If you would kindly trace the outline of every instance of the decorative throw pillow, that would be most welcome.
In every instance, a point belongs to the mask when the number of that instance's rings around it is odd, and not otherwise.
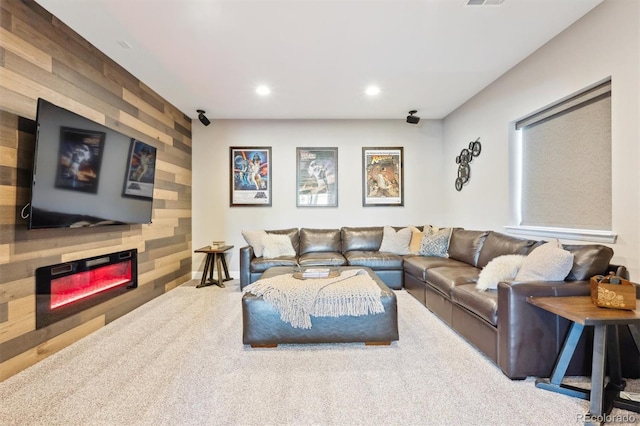
[[[573,254],[563,248],[557,239],[548,242],[537,247],[528,254],[522,264],[515,278],[516,281],[564,281],[571,270],[573,265]]]
[[[274,234],[266,234],[262,240],[264,246],[263,251],[263,258],[276,258],[282,256],[295,256],[296,253],[292,245],[291,240],[288,235]]]
[[[476,289],[483,291],[488,289],[497,290],[497,284],[502,281],[509,281],[515,278],[526,256],[524,255],[503,255],[495,258],[488,262],[486,266],[480,272],[476,285]]]
[[[262,239],[267,235],[266,231],[262,230],[258,230],[250,231],[243,230],[242,234],[245,240],[253,249],[254,253],[256,257],[263,257],[263,244]]]
[[[418,254],[420,249],[423,234],[424,233],[416,229],[416,230],[412,231],[411,236],[411,238],[409,246],[409,250],[410,254]]]
[[[440,229],[432,227],[427,228],[425,227],[419,251],[419,254],[423,256],[448,257],[447,249],[448,249],[452,228],[444,228]]]
[[[383,237],[379,252],[388,252],[400,255],[409,254],[409,245],[412,233],[412,229],[409,227],[396,231],[392,226],[384,226],[383,231]]]

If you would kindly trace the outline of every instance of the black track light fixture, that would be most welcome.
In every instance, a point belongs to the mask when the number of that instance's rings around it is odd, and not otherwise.
[[[198,113],[198,117],[200,121],[204,126],[208,126],[211,122],[210,121],[205,115],[205,111],[203,110],[198,109],[197,111]]]
[[[420,120],[420,117],[413,115],[417,113],[417,110],[411,110],[406,118],[406,122],[412,124],[418,124]]]

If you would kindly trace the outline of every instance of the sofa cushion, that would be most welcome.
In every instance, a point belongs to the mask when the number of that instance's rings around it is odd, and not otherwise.
[[[348,251],[378,251],[382,242],[383,234],[383,226],[378,227],[345,227],[341,228],[342,252],[344,253]]]
[[[509,254],[496,257],[489,262],[480,272],[476,285],[476,289],[483,291],[486,290],[496,290],[499,282],[504,281],[510,281],[514,280],[526,256],[515,254]]]
[[[262,258],[254,258],[250,263],[250,273],[261,273],[272,267],[283,266],[294,267],[298,265],[298,257],[280,257],[272,259],[266,258],[260,257]]]
[[[301,266],[343,266],[347,264],[346,258],[339,252],[313,252],[311,253],[307,253],[300,256],[298,261]]]
[[[573,265],[573,254],[562,247],[558,240],[553,240],[536,248],[526,256],[515,278],[516,281],[564,281],[571,270]]]
[[[410,256],[404,258],[403,268],[405,272],[421,280],[426,282],[427,273],[430,269],[442,266],[469,266],[462,262],[448,258],[419,256]]]
[[[490,231],[485,240],[479,255],[478,260],[477,267],[484,268],[491,260],[500,256],[513,254],[524,255],[528,254],[533,247],[536,241],[509,236],[505,234],[499,233],[494,231]]]
[[[291,239],[292,245],[296,253],[299,253],[299,230],[296,228],[291,228],[287,229],[271,230],[266,230],[266,233],[270,234],[287,235]]]
[[[449,255],[452,259],[459,260],[475,267],[478,263],[478,257],[488,233],[485,231],[480,231],[466,230],[458,228],[454,228],[452,232],[448,250]]]
[[[341,240],[340,229],[321,229],[301,228],[299,234],[300,247],[299,252],[301,256],[308,253],[325,252],[341,252]]]
[[[424,230],[419,251],[418,254],[422,256],[448,257],[448,250],[451,233],[451,228],[435,228],[431,227]]]
[[[566,278],[567,281],[588,280],[593,276],[601,274],[606,275],[609,271],[607,270],[610,261],[614,254],[612,248],[602,245],[593,244],[589,245],[563,245],[563,247],[574,255],[573,265],[571,270]]]
[[[410,227],[404,228],[397,230],[390,226],[383,226],[383,237],[379,251],[392,253],[402,255],[410,254],[409,247],[412,234],[412,228]]]
[[[349,251],[344,253],[346,259],[349,266],[359,266],[368,267],[374,270],[402,270],[403,258],[400,256],[392,253],[375,251]]]
[[[263,258],[275,258],[283,256],[291,257],[295,257],[296,253],[293,247],[291,240],[288,235],[278,234],[267,234],[262,238],[263,250]]]
[[[460,266],[445,266],[429,269],[427,273],[427,282],[434,288],[440,291],[441,293],[450,298],[451,290],[456,286],[470,283],[475,285],[479,275],[480,270],[472,266],[467,264]]]
[[[452,301],[472,312],[494,326],[497,326],[498,318],[498,297],[497,292],[489,292],[477,290],[473,284],[462,284],[454,287],[451,292],[451,297]]]

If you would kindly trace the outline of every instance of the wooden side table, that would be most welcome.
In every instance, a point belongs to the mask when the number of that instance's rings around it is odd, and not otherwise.
[[[600,425],[611,411],[615,407],[640,413],[640,403],[618,397],[620,392],[624,389],[626,384],[622,378],[618,330],[618,326],[628,326],[636,345],[640,350],[640,333],[637,327],[640,323],[640,312],[636,310],[631,311],[596,307],[588,296],[574,296],[570,297],[528,297],[527,302],[571,321],[573,321],[553,370],[550,379],[536,379],[536,387],[572,396],[590,400],[590,409],[585,418],[585,425]],[[594,334],[591,385],[591,390],[581,388],[561,383],[585,326],[594,326]],[[609,365],[609,381],[605,386],[606,364],[607,360]]]
[[[232,244],[217,248],[213,248],[210,246],[205,247],[195,250],[195,253],[205,253],[206,257],[204,269],[200,284],[195,287],[199,288],[210,285],[216,285],[222,288],[226,287],[223,282],[232,280],[229,274],[225,253],[226,252],[234,247]],[[214,264],[217,271],[217,280],[213,279]],[[209,279],[207,281],[207,275],[209,275]],[[223,270],[224,272],[224,279],[223,276]]]

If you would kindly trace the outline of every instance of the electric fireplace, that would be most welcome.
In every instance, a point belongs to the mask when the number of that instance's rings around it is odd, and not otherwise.
[[[41,328],[97,305],[137,287],[137,249],[124,251],[80,260],[42,267],[36,269],[36,327]]]

